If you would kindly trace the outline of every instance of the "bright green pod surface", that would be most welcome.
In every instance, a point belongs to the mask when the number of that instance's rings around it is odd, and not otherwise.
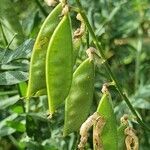
[[[11,41],[15,34],[16,34],[15,39],[14,37],[13,42],[10,46],[10,48],[14,49],[18,47],[18,45],[19,45],[23,42],[24,38],[24,37],[21,25],[19,21],[19,19],[16,12],[15,13],[14,7],[14,3],[13,3],[9,0],[0,0],[0,22],[2,29],[4,32],[6,39],[8,43],[5,44],[7,44]]]
[[[125,140],[126,135],[125,135],[124,131],[127,127],[127,125],[122,124],[118,127],[117,131],[118,135],[118,149],[121,150],[125,150],[126,149]]]
[[[114,113],[112,105],[112,101],[110,93],[104,93],[100,101],[99,105],[97,109],[97,112],[102,116],[103,116],[106,122],[106,123],[103,129],[101,137],[103,144],[104,150],[118,150],[118,143],[117,130],[117,126],[116,117]]]
[[[49,106],[49,110],[52,115],[56,109],[63,103],[69,92],[71,86],[73,70],[73,53],[72,34],[72,30],[71,23],[69,15],[65,15],[55,30],[50,41],[46,58],[46,77],[47,89]]]
[[[79,131],[80,128],[83,122],[86,120],[89,113],[93,98],[94,84],[94,66],[93,61],[90,61],[88,57],[81,65],[80,65],[74,73],[73,75],[73,79],[71,89],[68,96],[66,100],[65,107],[65,115],[64,132],[64,136],[65,136],[75,131]]]
[[[32,54],[31,59],[29,75],[29,79],[27,93],[26,97],[28,98],[32,96],[39,91],[46,88],[46,82],[45,67],[45,63],[47,50],[49,42],[54,31],[60,21],[60,19],[59,15],[61,14],[62,8],[61,3],[54,8],[54,9],[49,15],[44,22],[37,37],[34,45]]]

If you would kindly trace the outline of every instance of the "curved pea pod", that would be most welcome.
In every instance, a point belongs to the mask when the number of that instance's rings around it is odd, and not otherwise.
[[[67,15],[64,16],[59,24],[55,30],[50,41],[46,58],[46,78],[47,88],[48,98],[49,108],[50,114],[53,114],[56,109],[64,102],[69,92],[71,86],[73,71],[73,53],[72,34],[72,30],[70,18],[68,13]]]
[[[12,43],[9,47],[13,49],[17,48],[19,44],[20,45],[23,42],[24,38],[24,37],[21,25],[19,21],[19,19],[16,12],[15,12],[14,8],[14,4],[9,0],[0,0],[0,21],[2,28],[2,29],[4,32],[5,37],[8,43],[6,43],[6,47],[7,45],[7,44],[11,42],[12,38],[13,40],[13,44]],[[14,40],[13,38],[15,36]]]
[[[47,50],[49,42],[54,31],[60,21],[60,19],[59,15],[61,14],[62,8],[61,4],[58,4],[54,9],[49,15],[44,22],[41,28],[37,37],[34,45],[32,54],[31,59],[29,75],[29,79],[27,92],[26,97],[28,98],[32,96],[39,91],[46,88],[46,82],[45,67],[45,63]]]
[[[64,136],[65,136],[75,131],[79,131],[79,129],[82,124],[86,119],[89,113],[93,98],[94,84],[94,64],[92,60],[91,62],[89,58],[88,58],[77,68],[73,75],[73,79],[71,88],[68,96],[66,100],[65,107],[65,115],[64,132]]]
[[[115,116],[112,105],[112,101],[110,93],[107,91],[108,92],[104,93],[100,101],[99,105],[97,109],[97,112],[102,116],[103,116],[106,122],[102,132],[101,135],[102,142],[103,144],[104,150],[118,150],[118,144],[117,127],[116,116]]]

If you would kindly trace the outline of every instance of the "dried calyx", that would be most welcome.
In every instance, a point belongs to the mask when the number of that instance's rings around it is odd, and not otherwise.
[[[61,2],[63,6],[66,5],[67,1],[68,0],[59,0],[60,2],[60,4]]]
[[[93,115],[89,116],[87,120],[83,123],[80,129],[80,136],[81,134],[80,142],[78,146],[78,148],[79,150],[83,150],[87,142],[88,137],[88,133],[89,129],[93,126],[95,127],[93,133],[93,140],[97,146],[98,147],[103,147],[102,144],[101,140],[100,139],[100,135],[105,124],[105,121],[103,117],[101,116],[100,116],[96,111]],[[102,150],[101,148],[100,150]]]
[[[107,83],[103,84],[103,85],[101,90],[103,94],[106,93],[108,93],[108,88],[109,84]]]
[[[88,118],[82,125],[80,129],[80,136],[81,134],[80,142],[78,146],[79,150],[82,150],[84,147],[87,141],[88,137],[88,132],[91,127],[92,127],[96,120],[99,116],[99,115],[96,111],[94,114],[89,117]]]
[[[125,125],[129,125],[128,120],[128,115],[126,114],[124,114],[121,118],[120,120],[121,124]]]
[[[68,14],[69,10],[69,6],[67,4],[67,0],[59,0],[62,5],[63,9],[62,10],[61,16],[66,15]]]
[[[96,119],[96,121],[93,132],[93,145],[94,145],[96,150],[104,150],[103,145],[102,139],[101,138],[101,134],[105,125],[106,122],[105,121],[104,117],[100,116]]]
[[[131,127],[127,127],[124,132],[126,136],[125,141],[126,146],[127,150],[138,150],[139,149],[139,145],[138,138],[135,133],[134,129]]]
[[[87,49],[86,52],[91,62],[94,58],[94,54],[96,50],[94,47],[91,47]]]
[[[57,4],[57,0],[45,0],[46,4],[49,6],[55,6]]]
[[[79,12],[76,17],[76,19],[80,21],[81,23],[80,28],[77,28],[74,33],[73,35],[74,39],[79,38],[81,38],[84,34],[86,29],[85,26],[84,21],[81,15],[80,14]]]
[[[123,117],[122,116],[120,120],[121,124],[122,124],[128,127],[126,129],[125,127],[124,133],[126,137],[125,140],[125,142],[127,150],[138,150],[139,149],[139,145],[138,138],[135,133],[135,130],[131,127],[129,127],[128,116],[127,114],[124,114]]]

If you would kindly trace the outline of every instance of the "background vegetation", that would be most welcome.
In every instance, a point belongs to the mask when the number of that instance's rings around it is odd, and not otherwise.
[[[32,49],[34,42],[42,23],[53,7],[48,7],[44,1],[40,0],[10,0],[12,1],[6,0],[5,4],[0,0],[0,150],[11,150],[16,149],[21,150],[25,149],[32,150],[70,150],[75,149],[78,139],[78,134],[74,133],[69,136],[64,138],[62,135],[64,113],[63,108],[59,109],[52,120],[47,120],[47,96],[42,96],[38,98],[33,98],[30,102],[30,113],[26,114],[25,111],[26,110],[24,98],[27,84],[30,59]],[[120,83],[123,89],[128,96],[132,104],[139,113],[148,126],[150,126],[150,0],[94,0],[82,0],[82,3],[86,11],[86,13],[96,34],[104,48],[104,52],[112,69]],[[127,106],[122,100],[116,90],[112,86],[111,91],[113,95],[113,101],[115,105],[115,111],[119,124],[119,119],[123,114],[128,113],[132,121],[130,122],[137,131],[137,134],[140,140],[140,150],[148,150],[150,143],[150,133],[140,127],[134,119],[134,117]],[[91,113],[95,111],[101,95],[99,94],[102,84],[110,80],[101,63],[102,62],[98,62],[95,83],[95,91]],[[79,52],[79,54],[76,65],[78,66],[86,57],[85,51],[88,45],[93,45],[90,35],[86,45],[84,40]],[[76,13],[73,12],[71,17],[74,31],[80,23],[75,20]],[[75,0],[69,0],[69,5],[76,6]],[[91,148],[92,139],[89,139],[89,149]]]

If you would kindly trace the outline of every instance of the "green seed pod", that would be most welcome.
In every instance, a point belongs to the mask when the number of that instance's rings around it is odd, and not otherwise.
[[[123,124],[122,124],[118,127],[117,131],[118,135],[118,149],[121,150],[119,149],[124,150],[126,149],[125,140],[126,136],[124,132],[124,131],[127,127],[127,125]]]
[[[45,73],[45,62],[47,50],[49,42],[50,39],[54,31],[60,20],[59,14],[60,16],[62,9],[61,3],[60,5],[59,3],[49,15],[44,22],[37,37],[36,42],[35,42],[32,54],[30,67],[29,76],[29,80],[27,92],[26,97],[28,98],[32,96],[39,91],[45,88],[46,88]]]
[[[104,150],[116,150],[118,149],[118,145],[117,128],[117,124],[115,115],[113,110],[111,96],[109,92],[108,91],[104,93],[100,101],[99,105],[97,109],[97,111],[99,114],[99,115],[103,116],[106,122],[102,132],[101,135],[102,142],[103,144]]]
[[[59,24],[55,30],[50,41],[47,53],[46,60],[46,76],[47,90],[48,96],[49,108],[50,114],[54,113],[55,110],[63,103],[69,92],[71,86],[73,70],[73,53],[72,34],[72,30],[70,18],[68,14],[64,16]]]
[[[70,92],[66,100],[65,107],[65,115],[64,132],[64,136],[65,136],[75,131],[79,131],[79,129],[82,124],[86,119],[89,113],[93,98],[94,82],[94,64],[92,60],[91,62],[89,58],[88,58],[80,65],[74,73],[73,76],[73,80]]]

